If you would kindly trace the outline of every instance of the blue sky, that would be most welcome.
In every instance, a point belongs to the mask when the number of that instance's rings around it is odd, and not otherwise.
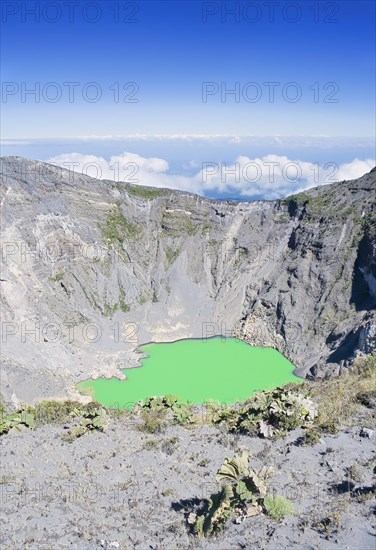
[[[108,157],[119,149],[155,156],[163,154],[171,168],[185,170],[183,165],[198,161],[198,155],[188,147],[186,158],[182,158],[181,144],[162,151],[158,139],[148,150],[138,140],[121,142],[116,136],[145,135],[316,136],[351,138],[334,162],[350,162],[356,158],[374,158],[372,140],[368,142],[368,149],[357,150],[357,138],[375,136],[375,3],[370,1],[307,2],[276,1],[272,15],[267,2],[202,2],[198,1],[80,2],[69,3],[47,2],[2,2],[2,118],[3,154],[18,154],[45,160],[56,155],[77,152]],[[230,159],[234,162],[237,155],[284,154],[297,159],[294,147],[261,150],[254,144],[247,149],[243,143]],[[324,161],[328,141],[321,143],[322,155],[317,153],[317,147],[304,147],[304,160]],[[208,146],[198,140],[196,149],[201,149],[201,157],[214,154]],[[97,142],[76,141],[83,136],[99,136]],[[29,145],[19,144],[20,139],[9,144],[7,138],[27,139]],[[223,143],[214,153],[219,159],[223,150]],[[36,95],[26,93],[26,89],[37,89]],[[268,95],[274,86],[274,100]],[[98,101],[93,101],[96,94],[102,95]],[[56,138],[52,148],[50,138]]]

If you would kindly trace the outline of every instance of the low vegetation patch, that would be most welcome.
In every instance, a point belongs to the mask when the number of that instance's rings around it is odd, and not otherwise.
[[[119,207],[117,209],[107,214],[106,222],[99,225],[103,239],[111,245],[122,245],[125,239],[128,239],[137,237],[140,231],[138,226],[128,221],[124,216]]]
[[[55,276],[51,276],[50,275],[49,280],[55,282],[60,282],[64,277],[64,273],[62,272],[60,272],[54,275]]]
[[[130,195],[148,200],[151,200],[164,195],[164,191],[160,189],[146,187],[141,185],[137,185],[127,184],[126,189],[129,195]]]
[[[120,288],[119,293],[119,304],[120,310],[124,313],[126,313],[130,311],[131,309],[130,305],[125,301],[125,292],[123,288]]]
[[[76,413],[79,418],[79,422],[63,434],[62,439],[65,441],[71,442],[80,437],[94,430],[103,431],[107,430],[107,413],[105,409],[95,403],[91,404],[84,409],[79,409],[70,413],[74,416]]]
[[[224,410],[219,410],[216,422],[227,426],[230,432],[237,433],[248,433],[252,435],[258,435],[268,438],[278,435],[282,435],[291,430],[298,427],[307,427],[312,425],[318,413],[317,406],[308,395],[308,391],[301,393],[301,389],[293,385],[289,385],[284,387],[278,388],[270,392],[261,392],[253,397],[237,408],[230,407]]]
[[[341,524],[341,516],[338,511],[332,512],[328,511],[328,513],[324,515],[312,524],[312,528],[315,530],[326,539],[329,540],[337,534]]]
[[[28,428],[35,428],[35,420],[34,415],[30,413],[25,410],[21,410],[14,413],[7,415],[3,414],[0,423],[0,435],[22,431]]]
[[[305,394],[299,392],[300,385],[290,384],[272,391],[264,391],[257,394],[245,402],[238,405],[230,405],[226,406],[214,402],[208,402],[202,405],[195,405],[180,402],[177,396],[170,395],[163,397],[152,397],[134,408],[136,413],[140,414],[144,421],[152,417],[156,419],[162,417],[161,411],[164,411],[163,420],[187,426],[198,426],[204,424],[213,424],[222,426],[232,433],[248,433],[249,435],[270,438],[276,435],[280,436],[297,427],[311,427],[317,415],[317,406],[308,396],[308,389]]]
[[[263,504],[266,511],[269,516],[276,520],[281,520],[284,516],[291,515],[294,511],[293,503],[282,496],[274,495],[270,495],[265,497]]]
[[[296,211],[304,207],[305,209],[308,220],[316,220],[326,216],[343,222],[344,221],[352,218],[355,223],[360,223],[361,219],[357,210],[354,206],[349,206],[348,202],[342,201],[338,201],[334,202],[334,191],[319,194],[314,196],[304,192],[293,195],[283,200],[283,203],[288,207],[290,215],[295,215]]]
[[[140,411],[141,422],[139,425],[139,430],[154,434],[157,433],[163,433],[167,426],[166,415],[167,417],[167,409],[152,410],[148,410],[144,409]]]
[[[147,399],[141,406],[140,414],[142,421],[138,429],[151,433],[159,433],[163,432],[168,423],[168,414],[171,420],[179,424],[193,424],[195,420],[190,406],[179,402],[178,398],[171,395],[163,397],[152,397]]]
[[[33,414],[35,418],[36,426],[39,426],[49,424],[58,425],[69,421],[71,417],[77,415],[78,412],[82,410],[85,406],[78,402],[73,400],[61,401],[57,401],[53,400],[49,401],[46,400],[39,403],[32,408],[29,408],[31,414]]]
[[[175,261],[178,257],[182,249],[178,248],[174,248],[169,246],[167,246],[165,251],[167,267],[171,266]]]
[[[322,381],[313,381],[310,385],[312,389],[312,396],[318,404],[318,416],[315,423],[322,432],[331,433],[337,433],[340,428],[353,417],[356,413],[361,412],[364,407],[368,408],[368,415],[369,422],[375,425],[375,416],[374,401],[376,393],[376,351],[373,354],[356,360],[352,369],[347,373],[336,378]]]
[[[187,213],[182,211],[174,211],[170,209],[164,209],[163,213],[162,222],[162,229],[167,235],[174,236],[192,236],[196,234],[200,230],[201,226],[198,224],[192,221]]]
[[[4,405],[1,407],[0,431],[0,435],[22,431],[29,428],[36,428],[45,425],[60,425],[75,422],[74,426],[70,428],[64,436],[64,440],[72,440],[84,434],[93,429],[104,430],[107,424],[107,412],[102,406],[95,402],[86,404],[82,404],[76,401],[43,401],[34,406],[25,406],[14,412],[8,413]]]
[[[312,196],[306,193],[298,193],[300,194],[292,195],[282,201],[289,207],[293,206],[291,205],[296,205],[298,208],[306,205],[312,201]]]

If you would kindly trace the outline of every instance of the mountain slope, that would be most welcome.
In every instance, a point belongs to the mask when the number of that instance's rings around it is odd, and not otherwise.
[[[128,184],[97,180],[43,163],[16,157],[6,157],[1,160],[2,248],[2,316],[3,320],[2,389],[8,399],[25,401],[74,394],[74,383],[93,375],[119,375],[119,369],[137,364],[137,343],[234,333],[252,344],[275,346],[296,365],[298,374],[318,377],[337,372],[346,367],[358,352],[368,353],[375,348],[376,260],[375,253],[376,169],[356,180],[316,188],[284,200],[245,202],[210,200],[183,192],[132,186]]]

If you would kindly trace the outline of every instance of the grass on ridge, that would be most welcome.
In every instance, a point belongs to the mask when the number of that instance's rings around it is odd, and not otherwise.
[[[332,379],[320,381],[313,381],[312,391],[312,395],[319,405],[319,415],[317,421],[317,426],[324,431],[335,433],[341,426],[350,421],[353,416],[362,411],[366,406],[370,411],[375,410],[376,402],[376,351],[371,355],[363,357],[356,360],[352,369],[347,373]],[[368,416],[368,421],[375,426],[376,422],[375,414],[371,412]]]

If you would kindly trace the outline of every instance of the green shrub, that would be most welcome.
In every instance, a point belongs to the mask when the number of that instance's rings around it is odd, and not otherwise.
[[[29,428],[34,428],[36,424],[35,423],[35,417],[34,413],[29,411],[29,410],[25,408],[10,414],[3,414],[0,420],[0,435],[17,432]]]
[[[266,511],[269,516],[276,520],[281,520],[284,516],[293,514],[294,508],[292,502],[288,500],[281,496],[270,495],[265,497],[263,504]]]
[[[195,420],[191,407],[188,404],[179,402],[177,397],[172,395],[168,395],[161,397],[151,397],[145,400],[144,404],[142,406],[142,417],[148,421],[147,414],[151,413],[160,413],[163,411],[164,415],[160,414],[164,421],[169,413],[172,420],[179,424],[193,424]],[[150,414],[150,420],[152,421],[152,415]],[[156,414],[156,418],[158,418],[158,414]]]
[[[217,413],[217,422],[226,424],[231,432],[240,433],[247,433],[253,435],[260,435],[266,438],[270,438],[277,435],[282,435],[286,432],[296,428],[310,426],[313,422],[317,415],[317,408],[313,401],[306,395],[298,392],[298,389],[288,387],[277,388],[270,392],[261,392],[245,402],[237,408],[227,408]]]
[[[74,409],[71,413],[72,418],[76,416],[81,418],[79,423],[68,430],[61,438],[65,441],[71,442],[77,438],[82,436],[89,432],[94,430],[103,431],[107,430],[107,425],[108,419],[106,409],[94,402],[92,402],[79,409]]]
[[[200,537],[214,536],[223,529],[230,518],[234,519],[238,524],[247,518],[262,513],[262,505],[266,492],[268,480],[272,472],[272,468],[264,466],[261,470],[257,471],[249,467],[249,455],[245,450],[241,455],[226,459],[217,473],[216,479],[222,484],[220,491],[210,496],[207,508],[197,513],[191,513],[188,518],[188,522],[191,526],[193,532]]]
[[[97,403],[93,402],[86,404],[71,400],[61,401],[53,400],[49,401],[45,400],[33,406],[26,406],[11,414],[3,413],[0,420],[0,435],[23,430],[27,428],[34,428],[48,424],[59,425],[70,421],[75,418],[81,418],[81,427],[85,432],[91,429],[104,429],[106,425],[106,410]]]

